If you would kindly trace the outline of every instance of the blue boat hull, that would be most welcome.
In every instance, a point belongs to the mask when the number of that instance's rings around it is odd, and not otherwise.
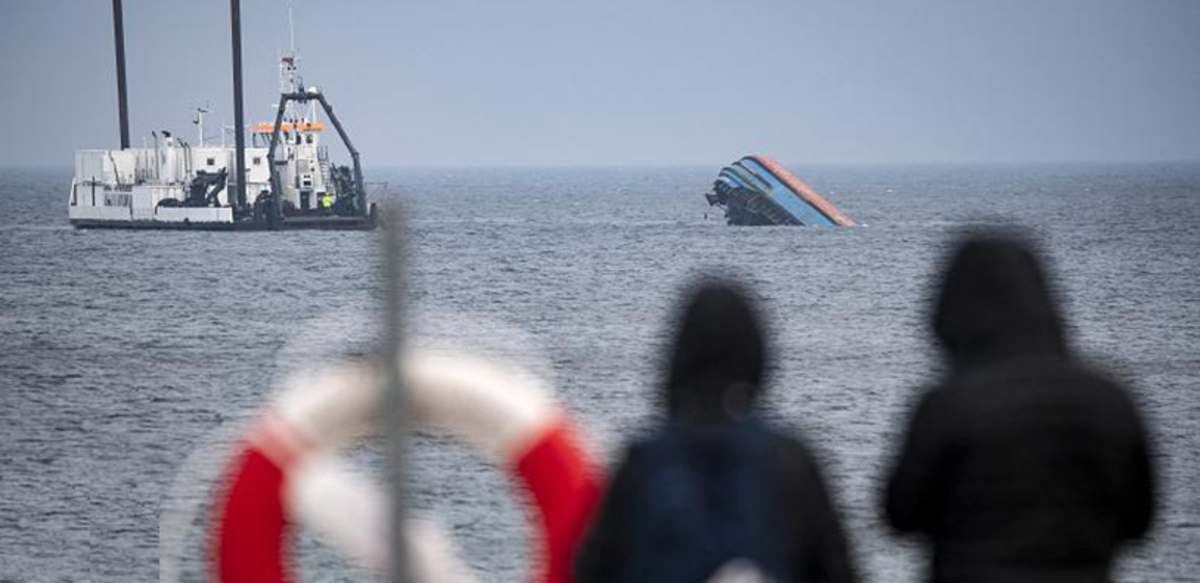
[[[724,209],[728,225],[761,226],[774,225],[835,226],[853,226],[852,222],[834,206],[778,164],[762,156],[747,156],[721,170],[713,186],[713,191],[705,196],[709,204]]]

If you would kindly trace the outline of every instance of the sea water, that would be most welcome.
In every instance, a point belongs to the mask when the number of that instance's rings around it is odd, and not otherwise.
[[[968,225],[1023,225],[1048,253],[1076,352],[1127,382],[1151,423],[1161,487],[1160,509],[1151,539],[1123,554],[1117,569],[1120,580],[1184,580],[1195,576],[1200,561],[1200,232],[1200,164],[1169,165],[790,167],[862,226],[850,229],[728,227],[703,199],[717,168],[368,170],[369,181],[387,181],[379,197],[404,200],[411,229],[411,311],[443,313],[473,323],[462,331],[494,343],[518,335],[537,348],[565,406],[579,417],[606,460],[619,454],[622,440],[653,423],[668,316],[682,285],[698,274],[717,268],[745,280],[761,298],[769,322],[774,358],[767,403],[771,420],[803,433],[818,452],[846,522],[857,561],[869,581],[911,581],[920,577],[923,554],[917,541],[894,536],[880,519],[879,495],[907,407],[941,366],[925,312],[939,261],[955,235]],[[354,344],[350,321],[375,306],[377,237],[369,233],[307,232],[266,233],[78,231],[66,224],[69,170],[0,170],[0,581],[145,581],[158,577],[161,538],[184,580],[203,580],[204,516],[220,455],[257,409],[305,355],[336,357]],[[530,556],[526,518],[501,470],[450,440],[422,436],[413,442],[407,498],[413,513],[437,516],[485,581],[514,581],[524,577]],[[308,580],[362,580],[365,576],[305,535],[300,541],[299,568]],[[354,456],[369,469],[379,465],[379,452],[368,447]]]

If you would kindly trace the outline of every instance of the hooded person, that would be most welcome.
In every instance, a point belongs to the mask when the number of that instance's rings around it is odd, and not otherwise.
[[[1075,362],[1068,349],[1060,317],[1038,260],[1024,242],[1008,236],[973,236],[960,245],[946,269],[932,327],[952,366],[940,384],[922,396],[908,424],[908,434],[886,489],[885,510],[889,522],[900,531],[926,534],[934,547],[930,574],[933,581],[1109,581],[1113,558],[1121,542],[1144,536],[1151,522],[1154,492],[1145,431],[1137,408],[1123,388]]]
[[[755,414],[755,403],[763,387],[767,351],[756,311],[736,284],[708,279],[696,286],[683,306],[669,362],[663,397],[668,419],[655,433],[630,445],[610,480],[600,510],[576,555],[576,583],[699,583],[707,581],[854,581],[840,521],[831,502],[816,460],[802,443],[766,426]]]

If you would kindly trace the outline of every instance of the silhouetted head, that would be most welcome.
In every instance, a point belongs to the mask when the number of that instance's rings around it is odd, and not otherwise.
[[[1035,354],[1065,356],[1066,349],[1058,311],[1044,276],[1041,264],[1028,243],[1014,236],[998,235],[977,235],[965,239],[958,247],[944,272],[942,286],[935,310],[934,331],[956,366],[980,361]]]
[[[691,422],[715,422],[746,414],[760,389],[765,361],[765,346],[757,312],[742,289],[734,283],[719,279],[706,279],[695,285],[685,299],[680,314],[671,354],[666,385],[666,402],[669,415],[673,419]]]

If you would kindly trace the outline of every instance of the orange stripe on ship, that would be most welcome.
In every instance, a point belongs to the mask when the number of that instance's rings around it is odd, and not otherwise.
[[[838,225],[845,227],[856,226],[853,222],[837,208],[789,171],[769,158],[759,155],[751,155],[750,158],[758,163],[772,173],[782,182]]]

